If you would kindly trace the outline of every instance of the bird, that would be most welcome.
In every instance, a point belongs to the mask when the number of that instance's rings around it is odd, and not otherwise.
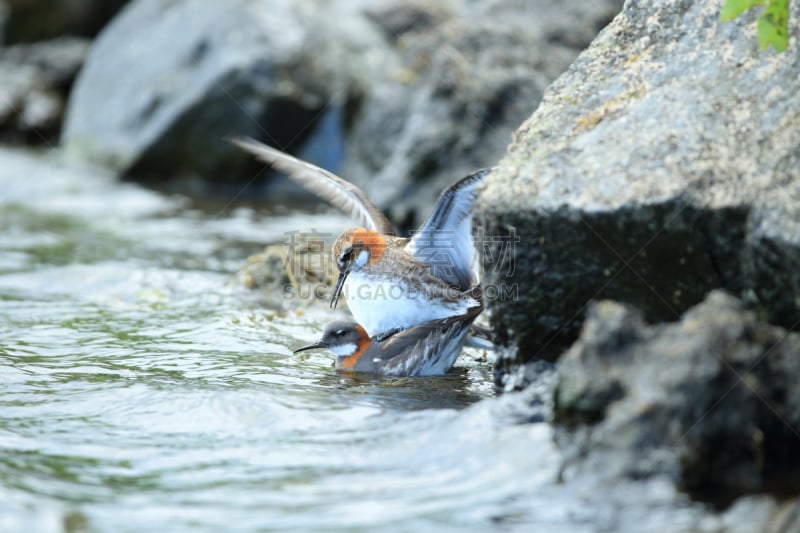
[[[444,375],[451,369],[466,342],[472,323],[482,310],[482,305],[469,308],[464,314],[426,322],[395,333],[383,339],[371,338],[362,326],[351,320],[339,320],[327,324],[319,341],[296,349],[293,353],[322,348],[327,349],[335,355],[335,368],[340,371],[351,372],[364,372],[395,377]]]
[[[480,284],[476,249],[471,230],[471,210],[475,197],[475,189],[495,168],[486,168],[478,170],[459,180],[442,192],[430,216],[410,238],[397,237],[389,220],[359,188],[330,172],[249,138],[231,138],[235,145],[286,174],[293,180],[360,221],[362,227],[351,228],[342,233],[333,244],[332,253],[339,272],[329,303],[334,309],[343,295],[355,320],[370,337],[384,338],[396,332],[431,321],[463,315],[483,303],[476,297],[474,288]]]

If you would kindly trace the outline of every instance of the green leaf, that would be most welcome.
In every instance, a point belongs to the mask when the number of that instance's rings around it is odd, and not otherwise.
[[[721,10],[720,14],[720,18],[724,23],[732,20],[751,7],[765,4],[769,0],[726,0],[726,1]]]
[[[788,42],[788,30],[789,0],[770,0],[768,5],[758,20],[757,29],[757,37],[762,50],[771,45],[776,51],[781,52],[787,48]]]

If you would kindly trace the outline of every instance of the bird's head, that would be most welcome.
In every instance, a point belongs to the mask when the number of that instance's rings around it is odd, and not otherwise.
[[[346,278],[350,273],[360,271],[366,267],[374,265],[379,262],[387,247],[387,240],[386,236],[374,231],[363,228],[355,228],[346,231],[340,235],[334,243],[332,251],[333,257],[336,262],[339,274],[331,299],[331,306],[335,308],[341,295]]]

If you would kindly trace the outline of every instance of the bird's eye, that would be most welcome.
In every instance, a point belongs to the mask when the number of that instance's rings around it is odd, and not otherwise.
[[[340,257],[340,261],[344,263],[348,262],[351,260],[353,251],[352,248],[348,248],[342,253]]]
[[[340,329],[341,330],[337,330],[335,333],[336,336],[340,336],[340,337],[344,335],[344,330]]]

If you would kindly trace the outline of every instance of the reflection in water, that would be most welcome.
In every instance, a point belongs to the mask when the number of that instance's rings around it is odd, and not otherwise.
[[[573,531],[582,524],[563,502],[565,489],[555,485],[557,461],[548,425],[509,425],[498,418],[488,365],[465,357],[453,373],[445,377],[393,379],[335,373],[328,354],[292,355],[290,348],[318,335],[320,326],[335,317],[328,309],[302,309],[261,301],[231,283],[232,275],[250,253],[294,227],[344,227],[349,221],[332,217],[261,218],[257,211],[202,212],[182,200],[170,199],[89,173],[34,163],[17,154],[0,153],[0,191],[0,295],[0,531],[337,529],[364,528],[413,529],[542,525]]]
[[[461,409],[491,395],[492,386],[486,369],[470,369],[463,367],[457,367],[449,374],[445,376],[421,378],[391,378],[352,373],[331,374],[314,381],[316,385],[339,390],[341,394],[353,398],[362,403],[388,409],[406,411],[424,409]]]

